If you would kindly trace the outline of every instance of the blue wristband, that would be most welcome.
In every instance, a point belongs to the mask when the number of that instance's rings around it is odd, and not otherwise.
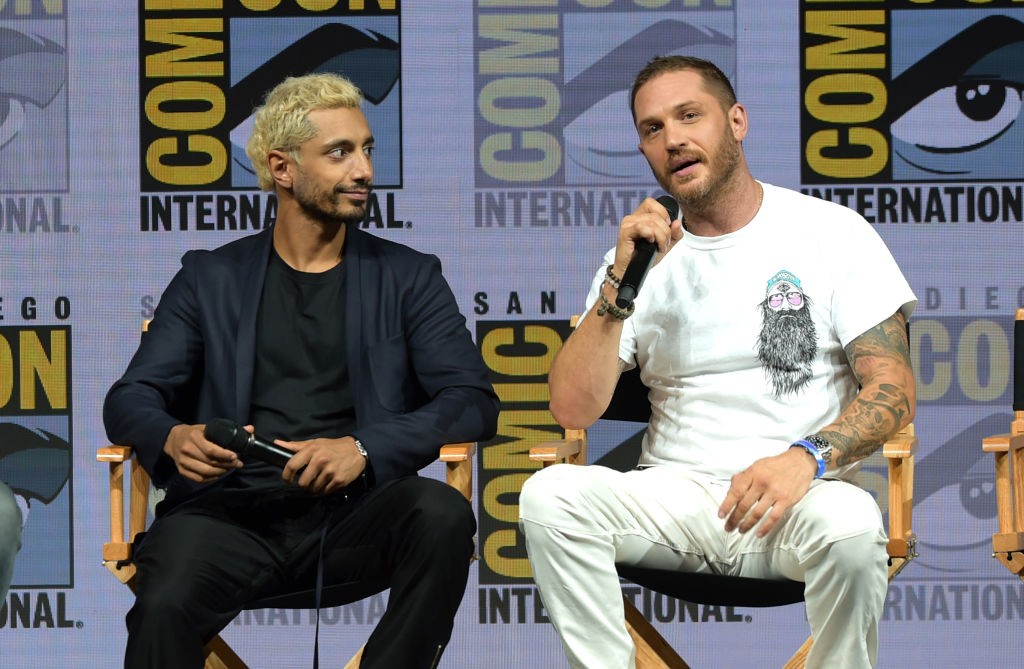
[[[814,478],[821,478],[824,474],[826,470],[826,464],[824,458],[816,447],[809,441],[802,439],[793,442],[790,447],[801,447],[808,451],[815,459],[817,463],[817,471]]]

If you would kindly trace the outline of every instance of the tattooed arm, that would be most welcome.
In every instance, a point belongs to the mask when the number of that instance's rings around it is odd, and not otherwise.
[[[891,317],[854,339],[845,350],[861,389],[851,404],[844,408],[837,419],[817,433],[832,444],[831,464],[842,466],[866,458],[913,419],[916,398],[914,380],[910,365],[905,318],[898,312]],[[725,519],[725,530],[746,532],[757,526],[757,536],[764,536],[780,521],[786,511],[806,494],[816,470],[815,461],[802,448],[790,448],[781,454],[759,459],[746,469],[732,477],[730,488],[719,510],[719,517]]]
[[[816,433],[828,440],[833,447],[832,464],[836,466],[848,465],[868,457],[883,443],[912,421],[915,412],[916,394],[906,333],[906,319],[898,312],[893,316],[854,339],[845,348],[848,358],[861,387],[853,402],[844,409],[836,420]]]

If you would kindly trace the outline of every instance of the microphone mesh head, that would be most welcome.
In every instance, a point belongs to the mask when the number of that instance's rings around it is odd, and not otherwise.
[[[233,422],[223,418],[214,418],[207,423],[204,429],[204,437],[217,445],[239,453],[243,452],[248,444],[248,433]]]

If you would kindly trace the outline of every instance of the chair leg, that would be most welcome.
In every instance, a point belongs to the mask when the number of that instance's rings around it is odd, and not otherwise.
[[[204,651],[207,653],[205,662],[204,669],[249,669],[246,664],[230,647],[218,634],[206,644]]]
[[[634,642],[636,649],[636,669],[691,669],[687,663],[681,658],[653,626],[645,619],[628,598],[624,597],[625,616],[627,629]]]
[[[783,667],[783,669],[803,669],[808,655],[813,645],[813,637],[809,637],[787,662]]]

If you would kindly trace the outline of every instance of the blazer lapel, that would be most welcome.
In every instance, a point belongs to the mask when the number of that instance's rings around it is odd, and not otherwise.
[[[241,305],[236,335],[235,380],[236,415],[248,419],[250,409],[255,356],[256,323],[273,237],[273,227],[261,233],[263,237],[259,242],[253,254],[239,263],[239,280],[241,284]]]

